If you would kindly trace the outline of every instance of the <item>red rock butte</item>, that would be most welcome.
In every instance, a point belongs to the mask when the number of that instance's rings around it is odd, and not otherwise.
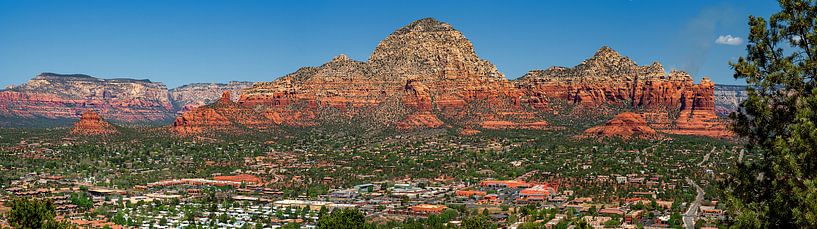
[[[89,110],[81,114],[80,120],[75,123],[70,133],[77,135],[107,135],[119,133],[114,126],[101,118],[96,112]]]
[[[624,112],[617,115],[612,119],[608,121],[603,125],[598,126],[587,129],[584,133],[584,137],[602,138],[615,137],[627,139],[632,138],[640,138],[645,139],[658,138],[659,136],[658,132],[654,129],[648,126],[646,122],[641,115],[631,112]]]

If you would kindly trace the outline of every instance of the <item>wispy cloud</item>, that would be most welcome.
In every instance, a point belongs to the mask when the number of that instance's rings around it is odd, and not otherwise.
[[[737,23],[739,18],[744,17],[737,13],[733,6],[727,4],[725,5],[717,5],[701,9],[698,15],[690,19],[680,32],[679,37],[683,39],[672,45],[679,45],[685,48],[680,54],[684,61],[681,65],[682,69],[693,75],[697,74],[703,64],[707,62],[707,58],[712,46],[717,45],[712,42],[712,37],[718,35],[719,28],[726,28]]]
[[[739,37],[734,37],[730,35],[720,35],[715,41],[715,43],[719,44],[736,46],[739,45],[741,45],[743,43],[743,39]]]

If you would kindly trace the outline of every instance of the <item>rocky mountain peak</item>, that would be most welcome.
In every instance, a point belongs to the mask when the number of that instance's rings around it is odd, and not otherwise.
[[[437,20],[433,18],[424,18],[413,22],[395,31],[392,35],[400,35],[412,32],[431,32],[450,31],[454,31],[454,28],[450,24],[443,22]]]
[[[91,110],[88,111],[84,112],[83,112],[81,116],[80,120],[86,120],[97,121],[101,121],[102,119],[99,115],[99,114]]]
[[[593,56],[585,60],[577,67],[580,68],[583,66],[587,68],[591,68],[594,70],[616,70],[624,68],[632,68],[638,66],[635,62],[631,60],[627,57],[622,55],[608,46],[603,46],[595,52]]]
[[[331,62],[339,62],[352,60],[345,54],[340,54],[332,59]]]
[[[650,68],[659,69],[663,70],[664,69],[662,64],[659,62],[656,61],[654,62],[650,65]]]
[[[397,30],[388,36],[378,44],[369,60],[374,61],[392,59],[428,58],[457,56],[462,57],[476,57],[472,45],[462,34],[447,23],[440,22],[431,18],[426,18],[411,23]]]
[[[688,73],[684,71],[674,69],[672,70],[671,70],[668,76],[669,79],[672,80],[681,80],[692,81],[692,76]]]
[[[472,78],[476,76],[489,78],[493,80],[503,80],[504,76],[489,62],[478,57],[474,50],[472,43],[461,33],[448,24],[431,18],[426,18],[411,23],[395,31],[379,43],[369,59],[373,69],[386,78],[401,78],[407,74],[422,75],[429,77],[446,78]]]
[[[606,45],[605,45],[601,47],[595,52],[594,57],[607,57],[620,58],[622,55],[613,49]]]

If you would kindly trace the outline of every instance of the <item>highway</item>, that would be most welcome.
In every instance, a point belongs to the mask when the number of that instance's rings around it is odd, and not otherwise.
[[[686,181],[692,186],[696,188],[697,195],[695,199],[688,209],[683,215],[683,220],[685,228],[690,229],[694,229],[695,224],[695,220],[697,217],[697,213],[702,202],[705,194],[704,190],[697,184],[690,179],[686,177]]]

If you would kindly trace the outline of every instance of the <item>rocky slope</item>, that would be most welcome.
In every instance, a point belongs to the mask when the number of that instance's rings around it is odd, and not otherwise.
[[[67,75],[48,73],[42,73],[22,85],[0,91],[0,116],[5,117],[23,118],[76,119],[86,110],[95,110],[102,115],[121,122],[160,122],[172,118],[173,106],[167,92],[165,85],[147,80],[121,79],[100,79],[81,74]]]
[[[661,64],[656,62],[648,66],[639,66],[633,61],[604,45],[591,57],[572,68],[562,67],[552,67],[546,70],[535,70],[514,81],[517,87],[527,93],[523,100],[535,108],[548,109],[548,101],[555,99],[565,100],[569,103],[589,108],[593,108],[607,104],[619,105],[640,111],[651,127],[663,132],[678,134],[685,134],[721,137],[729,135],[724,125],[715,114],[714,95],[714,84],[705,76],[699,84],[695,84],[691,76],[685,72],[672,70],[668,75]]]
[[[73,135],[82,135],[86,136],[97,135],[107,135],[114,134],[118,133],[117,129],[111,124],[104,120],[95,112],[91,110],[83,112],[79,120],[74,125],[70,133]]]
[[[747,86],[735,85],[715,85],[715,90],[714,94],[715,98],[715,110],[718,115],[722,116],[726,116],[731,113],[737,110],[741,102],[747,99],[748,95],[746,91]]]
[[[182,114],[184,121],[175,123],[176,130],[183,133],[193,133],[202,128],[189,128],[195,123],[208,123],[195,118],[211,119],[203,113],[217,113],[222,116],[249,117],[265,125],[243,125],[241,120],[227,117],[228,122],[210,122],[215,126],[211,129],[229,129],[236,125],[246,127],[266,127],[274,125],[291,125],[296,126],[315,125],[331,119],[362,119],[366,123],[395,127],[399,129],[434,128],[446,125],[478,126],[496,128],[540,128],[547,123],[535,121],[532,113],[523,110],[518,99],[523,93],[515,87],[489,62],[481,59],[476,55],[470,42],[449,24],[426,18],[414,22],[395,31],[378,44],[368,61],[355,61],[344,55],[337,56],[327,63],[317,67],[306,67],[271,82],[258,83],[243,91],[237,105],[248,109],[233,109],[246,114],[232,114],[228,110],[215,107],[206,107],[191,111],[197,115]],[[448,119],[450,123],[441,122]]]

